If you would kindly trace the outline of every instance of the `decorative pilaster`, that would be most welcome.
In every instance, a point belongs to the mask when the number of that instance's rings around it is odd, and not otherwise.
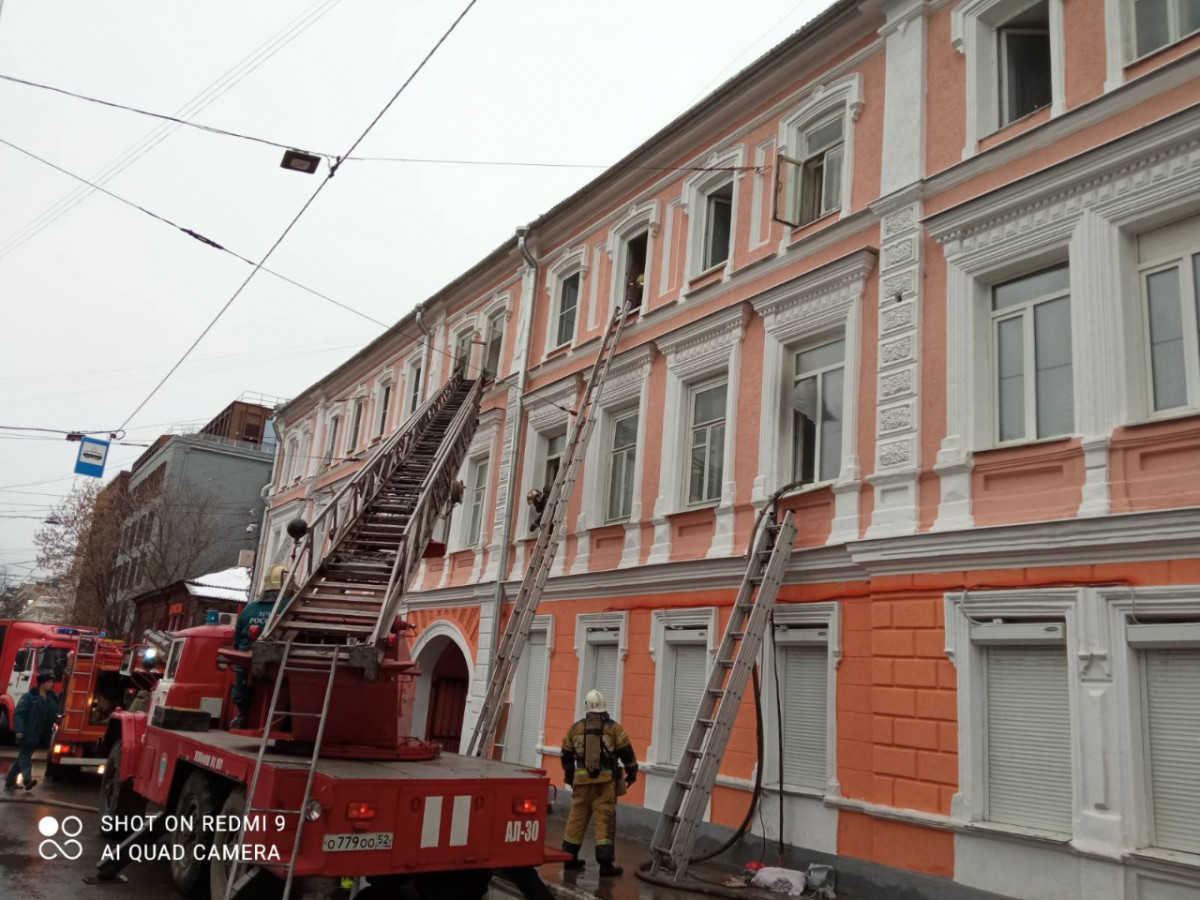
[[[866,536],[871,538],[915,533],[919,521],[918,472],[919,463],[920,301],[922,248],[920,223],[922,204],[919,198],[885,212],[882,220],[879,289],[879,342],[877,375],[876,456],[874,473],[867,479],[875,488],[874,514]]]

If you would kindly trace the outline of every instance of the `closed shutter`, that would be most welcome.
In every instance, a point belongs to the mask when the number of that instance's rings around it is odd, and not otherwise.
[[[682,757],[696,713],[707,683],[707,646],[703,644],[687,644],[682,643],[672,645],[674,661],[672,677],[670,711],[671,729],[669,745],[669,764],[676,765]]]
[[[529,636],[525,651],[526,669],[523,690],[514,694],[513,713],[520,720],[520,733],[515,756],[523,766],[541,766],[541,754],[537,747],[539,735],[542,730],[546,700],[546,632],[533,632]]]
[[[592,681],[592,687],[604,694],[609,712],[616,719],[619,706],[616,687],[617,677],[618,647],[615,643],[591,644],[594,661],[594,675]]]
[[[1154,847],[1200,854],[1200,648],[1147,650],[1143,657],[1145,693],[1146,737],[1151,790],[1154,807]]]
[[[987,819],[994,822],[1024,826],[1067,834],[1071,834],[1073,805],[1067,654],[1063,646],[994,646],[986,648],[986,721]]]
[[[787,787],[824,791],[827,785],[826,757],[827,717],[827,648],[823,646],[781,646],[779,650],[781,658],[780,665],[783,744],[784,748],[782,782]]]

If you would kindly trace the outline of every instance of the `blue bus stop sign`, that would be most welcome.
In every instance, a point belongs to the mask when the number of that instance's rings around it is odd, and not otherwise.
[[[84,475],[98,478],[103,477],[106,459],[110,445],[108,441],[84,435],[80,443],[80,448],[75,468],[75,474]]]

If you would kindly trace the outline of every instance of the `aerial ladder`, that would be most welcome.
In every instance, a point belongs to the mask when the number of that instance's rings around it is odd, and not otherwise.
[[[407,423],[374,453],[307,528],[271,615],[251,649],[253,678],[273,681],[249,787],[247,815],[287,815],[296,822],[293,851],[286,864],[284,898],[290,894],[314,778],[322,752],[335,684],[356,673],[360,691],[387,689],[383,662],[389,639],[393,641],[398,610],[437,523],[462,496],[456,477],[477,426],[483,378],[469,379],[460,360],[447,383],[412,415]],[[306,782],[301,801],[295,809],[267,809],[256,803],[256,792],[269,744],[281,740],[296,742],[306,750]],[[224,898],[234,897],[257,872],[254,867],[234,861]],[[403,738],[391,741],[391,749],[404,753]]]
[[[795,541],[796,531],[793,512],[789,511],[779,521],[775,495],[756,522],[745,571],[699,706],[651,842],[651,872],[678,882],[685,878],[700,823],[703,819],[739,707],[753,671]]]
[[[468,755],[485,758],[492,749],[515,673],[524,650],[563,534],[563,526],[571,494],[582,464],[585,450],[595,423],[594,417],[599,397],[629,312],[629,307],[621,303],[613,313],[586,382],[584,395],[574,415],[563,457],[563,461],[544,501],[536,539],[523,580],[517,594],[493,663],[487,692],[469,744]]]

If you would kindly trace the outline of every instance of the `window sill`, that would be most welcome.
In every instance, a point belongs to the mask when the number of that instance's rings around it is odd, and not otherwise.
[[[1200,29],[1179,37],[1175,40],[1149,51],[1143,55],[1130,59],[1123,64],[1123,71],[1127,73],[1129,69],[1137,67],[1151,60],[1176,48],[1181,44],[1200,34]]]
[[[543,358],[543,363],[554,358],[567,355],[572,350],[572,343],[568,342],[549,349],[546,352]]]
[[[1193,407],[1180,407],[1160,412],[1134,421],[1126,423],[1123,427],[1133,429],[1190,419],[1200,418],[1200,410]]]
[[[1032,119],[1046,112],[1051,109],[1051,105],[1048,104],[1031,111],[1009,122],[1000,125],[991,132],[980,137],[979,141],[997,141],[1001,139],[1005,133],[1018,128],[1028,123]]]
[[[778,794],[781,793],[785,796],[792,797],[799,797],[824,802],[829,795],[824,790],[799,787],[784,785],[781,790],[778,784],[764,784],[762,790]]]
[[[688,280],[690,286],[695,283],[709,277],[725,268],[729,265],[729,259],[726,259],[694,274]]]
[[[1078,435],[1072,434],[1028,440],[1018,440],[1002,443],[997,443],[990,446],[975,449],[975,455],[996,453],[1024,448],[1043,447],[1057,443],[1065,443],[1076,439]]]
[[[840,216],[842,212],[841,206],[827,212],[810,221],[794,226],[789,226],[791,230],[791,235],[794,240],[801,238],[800,233],[815,226],[825,223]]]
[[[1183,852],[1148,847],[1132,851],[1127,854],[1127,859],[1135,863],[1142,862],[1181,868],[1193,871],[1200,868],[1200,855]]]
[[[965,824],[966,831],[1016,838],[1063,846],[1069,846],[1072,840],[1070,835],[1028,827],[989,822],[977,821]]]
[[[709,509],[717,509],[721,504],[721,499],[714,499],[712,500],[685,504],[668,515],[677,515],[681,514],[692,513]]]

